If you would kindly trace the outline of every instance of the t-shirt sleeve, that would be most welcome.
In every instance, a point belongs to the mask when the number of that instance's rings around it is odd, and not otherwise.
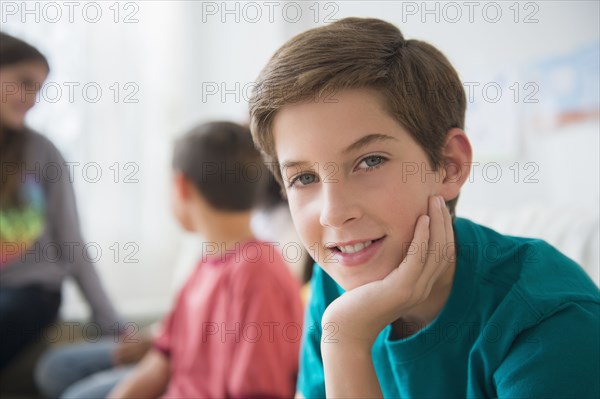
[[[320,344],[322,335],[321,322],[322,316],[326,307],[325,300],[325,293],[324,278],[328,277],[316,263],[313,267],[313,275],[311,279],[310,286],[311,290],[309,299],[305,310],[303,332],[300,356],[300,364],[297,389],[305,398],[325,398],[325,393],[324,372]]]
[[[600,397],[600,303],[586,302],[568,305],[536,325],[520,334],[514,342],[507,356],[494,373],[497,397],[502,398],[596,398]]]
[[[174,307],[171,311],[163,320],[159,328],[159,332],[153,342],[153,348],[157,350],[167,357],[170,357],[173,326],[173,323],[176,316],[177,308],[178,307]]]
[[[292,283],[291,276],[289,285],[268,275],[268,271],[260,270],[258,266],[249,264],[242,268],[247,270],[239,272],[236,276],[237,281],[234,285],[231,316],[227,318],[229,323],[240,324],[235,327],[241,336],[232,347],[233,352],[228,370],[227,387],[228,398],[288,398],[293,396],[297,368],[302,326],[299,287]],[[282,263],[280,267],[287,267]]]

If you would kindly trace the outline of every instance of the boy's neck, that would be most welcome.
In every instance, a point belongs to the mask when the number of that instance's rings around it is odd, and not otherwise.
[[[205,217],[195,223],[197,230],[201,232],[203,237],[204,241],[216,244],[220,250],[235,250],[238,243],[254,238],[250,223],[251,217],[251,212],[222,212],[213,214],[209,217]]]

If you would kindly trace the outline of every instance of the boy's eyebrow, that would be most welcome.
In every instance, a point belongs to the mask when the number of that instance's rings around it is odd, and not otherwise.
[[[378,133],[373,133],[362,137],[347,147],[341,153],[345,155],[358,150],[374,142],[381,141],[385,141],[392,140],[399,141],[397,138],[389,135]],[[281,166],[282,170],[287,168],[296,167],[300,167],[305,166],[311,164],[309,162],[301,161],[290,161],[292,160],[284,162]]]
[[[299,161],[287,161],[280,165],[280,171],[282,171],[288,168],[300,168],[300,170],[303,170],[303,166],[310,165],[310,163],[309,162]]]
[[[341,152],[345,155],[358,150],[374,142],[381,141],[393,140],[398,141],[397,138],[389,135],[378,133],[374,133],[365,136],[359,139],[350,145]]]

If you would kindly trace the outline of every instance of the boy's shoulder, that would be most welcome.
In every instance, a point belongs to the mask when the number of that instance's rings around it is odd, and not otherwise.
[[[491,229],[468,220],[457,218],[455,225],[459,250],[465,246],[470,246],[471,252],[467,253],[463,248],[463,254],[458,256],[457,268],[463,268],[462,278],[468,281],[468,290],[474,294],[469,297],[471,311],[479,314],[484,325],[507,328],[510,326],[511,333],[505,336],[506,352],[509,350],[512,340],[508,338],[517,339],[517,335],[526,330],[536,331],[546,325],[548,320],[559,320],[565,323],[572,323],[577,320],[589,327],[593,322],[589,316],[600,311],[600,297],[598,288],[581,266],[543,240],[531,238],[504,235]]]
[[[492,282],[497,286],[520,290],[523,295],[534,297],[554,299],[559,298],[575,298],[598,297],[597,287],[581,266],[544,240],[533,238],[504,235],[492,229],[463,218],[457,218],[454,223],[457,243],[458,261],[476,276],[477,280]]]
[[[493,372],[493,385],[507,397],[523,389],[538,393],[531,396],[540,396],[541,387],[530,386],[536,378],[560,384],[564,380],[566,372],[573,372],[585,381],[596,372],[590,360],[590,354],[598,350],[597,336],[600,331],[598,319],[600,312],[600,293],[597,286],[580,266],[544,240],[504,235],[465,219],[456,219],[456,229],[460,246],[460,237],[475,242],[472,256],[459,257],[456,268],[463,267],[463,279],[468,281],[471,291],[469,311],[465,317],[477,320],[481,323],[481,331],[470,352],[471,358],[483,358]],[[556,362],[563,362],[559,367]]]

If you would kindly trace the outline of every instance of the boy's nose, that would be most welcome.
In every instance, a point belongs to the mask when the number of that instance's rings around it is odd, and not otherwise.
[[[320,224],[325,227],[339,228],[343,227],[349,222],[360,218],[362,214],[361,208],[357,199],[357,193],[353,193],[348,191],[340,179],[339,181],[322,184],[322,203],[320,215]]]

